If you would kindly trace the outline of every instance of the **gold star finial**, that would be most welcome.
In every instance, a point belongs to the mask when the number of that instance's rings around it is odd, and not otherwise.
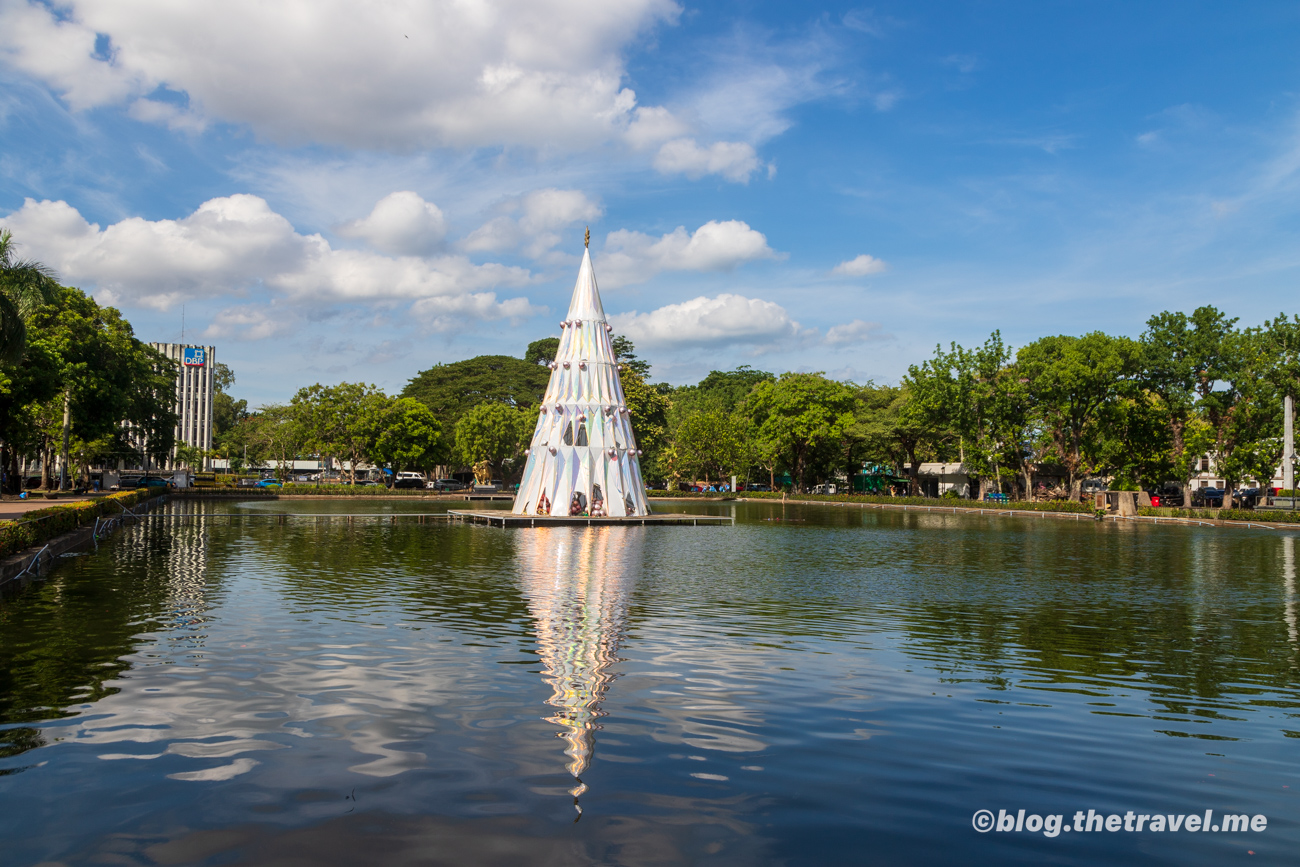
[[[590,231],[588,226],[585,233],[584,244],[584,248],[589,248],[590,238]]]

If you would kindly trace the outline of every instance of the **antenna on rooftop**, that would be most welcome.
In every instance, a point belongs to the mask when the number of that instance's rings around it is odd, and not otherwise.
[[[185,324],[185,307],[183,304],[182,309],[182,321],[181,336],[180,340],[181,344],[184,344]]]

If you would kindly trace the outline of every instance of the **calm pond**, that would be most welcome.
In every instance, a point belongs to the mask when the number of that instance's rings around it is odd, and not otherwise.
[[[47,579],[0,603],[0,863],[27,864],[205,865],[400,864],[512,865],[1157,864],[1295,864],[1300,847],[1300,664],[1294,535],[1280,531],[1173,527],[768,504],[657,504],[657,509],[735,515],[735,526],[509,529],[404,520],[265,520],[266,512],[428,512],[429,503],[172,503],[168,515],[126,529],[88,555],[64,559]],[[1214,829],[1226,815],[1266,818],[1265,830],[1194,830],[1209,809]],[[1144,830],[1088,830],[1087,811],[1131,825],[1141,816]]]

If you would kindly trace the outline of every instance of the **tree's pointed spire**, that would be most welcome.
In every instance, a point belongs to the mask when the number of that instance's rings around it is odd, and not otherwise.
[[[588,248],[584,248],[584,254],[567,317],[571,321],[577,320],[598,322],[603,324],[606,320]]]

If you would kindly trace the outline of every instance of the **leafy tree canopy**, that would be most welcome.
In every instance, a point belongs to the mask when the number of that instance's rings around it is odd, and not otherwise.
[[[469,467],[484,460],[491,464],[495,476],[500,473],[507,462],[519,457],[526,437],[531,434],[535,417],[533,413],[520,411],[501,403],[482,403],[465,413],[457,423],[455,433],[455,454],[460,462]]]
[[[548,337],[529,343],[523,360],[531,364],[546,365],[555,359],[558,353],[560,341],[558,337]]]
[[[513,408],[525,408],[541,402],[549,380],[550,370],[539,364],[508,356],[480,356],[463,361],[438,365],[421,372],[409,381],[400,396],[419,400],[449,429],[454,429],[459,419],[474,407],[484,403],[497,403]]]
[[[618,360],[625,368],[633,371],[643,380],[648,380],[651,367],[649,362],[639,359],[635,353],[635,346],[631,340],[621,335],[613,335],[611,340],[612,348]]]

